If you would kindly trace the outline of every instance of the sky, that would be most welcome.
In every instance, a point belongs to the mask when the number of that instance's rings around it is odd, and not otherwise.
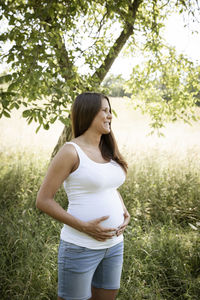
[[[190,28],[184,27],[184,23],[183,16],[178,15],[174,15],[170,16],[166,22],[166,26],[163,35],[166,41],[170,46],[174,46],[176,49],[178,54],[182,53],[186,55],[194,61],[200,61],[200,23],[193,24],[190,21]],[[142,62],[142,57],[132,58],[128,58],[124,57],[124,59],[121,54],[120,57],[116,60],[111,69],[110,72],[114,74],[121,74],[127,79],[132,70],[133,66],[139,62]],[[192,34],[192,30],[196,30],[197,33]]]

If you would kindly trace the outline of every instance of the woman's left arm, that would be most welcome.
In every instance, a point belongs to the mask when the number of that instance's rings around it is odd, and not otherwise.
[[[117,191],[119,195],[122,205],[124,212],[124,221],[118,228],[116,232],[117,237],[118,236],[123,233],[130,220],[130,215],[127,209],[121,196],[119,192],[120,191]]]

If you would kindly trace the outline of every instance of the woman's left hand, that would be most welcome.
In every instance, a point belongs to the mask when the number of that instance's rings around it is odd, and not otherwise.
[[[120,225],[116,231],[116,235],[118,236],[123,233],[130,220],[130,215],[128,211],[126,210],[124,213],[124,221],[122,225]]]

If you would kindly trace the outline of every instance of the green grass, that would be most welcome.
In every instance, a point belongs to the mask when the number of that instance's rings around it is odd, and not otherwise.
[[[186,299],[196,300],[200,298],[200,241],[199,237],[200,223],[200,155],[190,152],[183,158],[155,150],[150,153],[132,153],[132,160],[126,182],[120,190],[126,204],[131,214],[132,218],[125,235],[125,251],[121,288],[117,300],[140,300],[144,299],[153,300]],[[56,299],[57,279],[57,250],[61,224],[42,213],[35,208],[35,200],[37,192],[46,170],[48,163],[48,157],[43,153],[16,152],[8,153],[4,151],[0,156],[1,165],[0,170],[0,221],[1,225],[0,240],[1,246],[0,269],[0,280],[1,300],[21,300],[25,299],[35,300]],[[61,188],[56,197],[63,207],[67,207],[66,196]]]

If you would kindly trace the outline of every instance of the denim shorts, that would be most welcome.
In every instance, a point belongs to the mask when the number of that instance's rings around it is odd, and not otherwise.
[[[60,242],[58,254],[58,296],[67,300],[85,300],[91,298],[91,286],[98,288],[109,289],[119,289],[123,260],[123,241],[109,248],[103,249],[91,249],[66,242],[62,240]]]

